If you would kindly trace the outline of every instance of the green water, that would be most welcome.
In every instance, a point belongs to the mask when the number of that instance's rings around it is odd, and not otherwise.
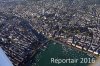
[[[36,64],[34,65],[33,63],[33,66],[87,66],[90,64],[88,63],[80,63],[81,59],[79,58],[93,58],[87,55],[87,54],[83,52],[70,47],[70,48],[64,45],[58,43],[54,43],[52,40],[51,42],[49,42],[46,49],[42,49],[42,52],[38,54],[35,58],[36,58]],[[51,58],[67,59],[69,58],[74,59],[78,59],[78,62],[76,63],[63,63],[59,64],[51,63]]]

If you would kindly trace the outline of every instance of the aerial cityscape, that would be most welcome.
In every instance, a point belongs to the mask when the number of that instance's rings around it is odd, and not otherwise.
[[[72,63],[69,60],[69,63],[61,63],[57,64],[58,61],[54,63],[54,58],[65,59],[75,59],[77,60],[81,58],[82,60],[88,59],[86,63],[85,60],[82,64],[85,66],[100,66],[100,43],[100,1],[98,0],[0,0],[0,46],[10,61],[13,66],[82,66],[79,62],[70,64]],[[99,63],[98,65],[94,65],[98,63]],[[2,54],[1,52],[0,56]],[[94,63],[92,62],[95,61]],[[52,63],[51,61],[52,59]]]

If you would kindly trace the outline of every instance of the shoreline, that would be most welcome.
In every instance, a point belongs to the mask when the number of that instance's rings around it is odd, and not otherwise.
[[[54,39],[52,38],[50,38],[48,39],[56,42],[60,44],[64,44],[64,45],[69,47],[72,48],[77,49],[75,50],[81,51],[85,53],[90,56],[94,56],[96,58],[100,58],[100,55],[97,54],[97,52],[94,52],[91,50],[86,51],[86,49],[82,50],[82,47],[77,45],[75,47],[75,44],[67,43],[62,42]]]

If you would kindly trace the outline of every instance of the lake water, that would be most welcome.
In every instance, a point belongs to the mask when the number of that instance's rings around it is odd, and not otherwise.
[[[36,63],[31,65],[34,66],[89,66],[89,65],[92,61],[89,63],[90,60],[95,59],[93,57],[88,55],[89,54],[82,52],[84,51],[80,51],[74,48],[65,46],[65,45],[53,42],[54,41],[50,41],[47,46],[47,48],[43,49],[41,49],[41,52],[35,56],[35,59]],[[67,58],[74,59],[78,59],[78,62],[76,63],[63,63],[59,64],[55,63],[51,63],[51,58],[55,58],[58,59],[56,58],[61,59],[69,59]],[[82,61],[81,57],[82,58],[85,59],[83,58],[88,59],[87,63],[79,63]]]

